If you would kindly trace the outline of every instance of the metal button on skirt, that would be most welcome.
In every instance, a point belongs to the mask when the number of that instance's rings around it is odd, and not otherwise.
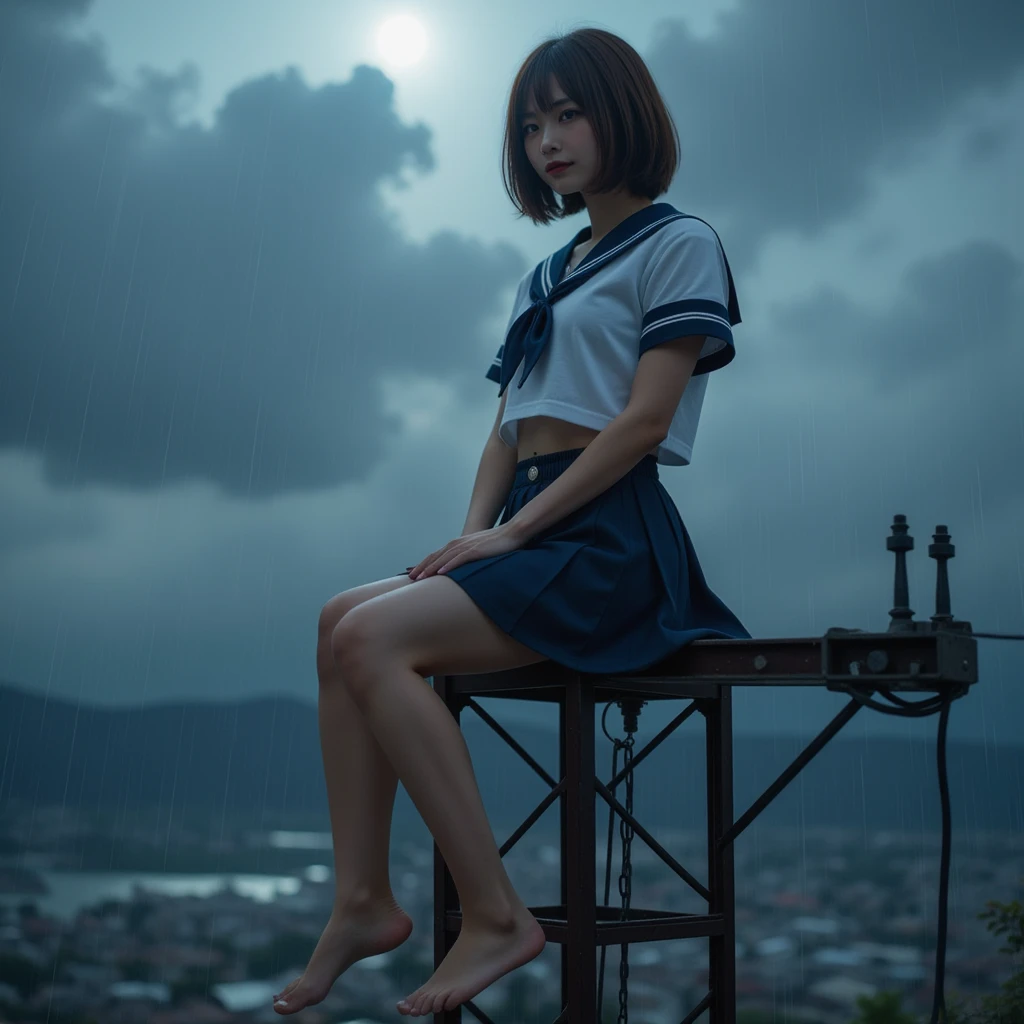
[[[522,644],[562,665],[587,673],[624,672],[648,667],[694,640],[710,638],[750,638],[749,632],[707,585],[687,530],[672,499],[659,480],[656,456],[648,455],[617,482],[571,514],[537,534],[516,550],[459,565],[445,574],[461,586],[488,617]],[[567,469],[584,449],[571,449],[520,461],[499,521],[502,525]]]

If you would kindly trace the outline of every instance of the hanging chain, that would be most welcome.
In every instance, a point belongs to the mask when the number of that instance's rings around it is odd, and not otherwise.
[[[624,753],[623,768],[627,769],[623,777],[627,792],[622,804],[631,817],[633,813],[633,772],[631,768],[639,712],[647,702],[636,698],[628,698],[615,702],[622,713],[626,740],[611,736],[606,726],[606,719],[613,702],[606,704],[601,720],[602,731],[613,744],[611,778],[619,776],[618,754],[621,749]],[[620,814],[620,834],[622,849],[619,890],[622,903],[619,920],[626,921],[630,907],[632,874],[631,845],[635,830]],[[620,979],[618,1024],[628,1024],[628,944],[620,944]],[[605,905],[609,894],[611,870],[612,825],[616,811],[609,806],[609,813],[604,891]],[[598,1013],[603,1003],[605,956],[608,946],[601,944],[598,978]],[[611,786],[613,796],[616,786]]]
[[[620,836],[622,843],[622,857],[619,881],[619,890],[622,901],[620,916],[620,920],[625,921],[630,908],[632,871],[631,848],[634,830],[627,820],[620,818]],[[628,1024],[627,988],[629,971],[628,954],[628,944],[622,944],[621,951],[619,975],[620,979],[618,1024]],[[631,734],[622,744],[624,755],[623,767],[629,772],[625,775],[626,794],[624,805],[629,814],[633,814],[633,790],[634,776],[630,767],[633,757],[634,738]]]

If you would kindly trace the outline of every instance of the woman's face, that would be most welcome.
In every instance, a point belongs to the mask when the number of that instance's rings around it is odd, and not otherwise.
[[[520,125],[525,152],[538,175],[557,192],[564,195],[584,191],[584,187],[596,172],[598,155],[595,137],[589,122],[576,103],[568,99],[556,78],[551,79],[551,89],[554,105],[548,114],[542,113],[532,96]],[[571,165],[558,173],[548,172],[547,165],[554,161],[559,161]]]

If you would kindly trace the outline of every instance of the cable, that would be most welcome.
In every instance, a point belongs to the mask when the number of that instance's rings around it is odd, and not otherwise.
[[[917,718],[940,713],[937,737],[937,764],[941,817],[941,842],[934,993],[930,1024],[945,1023],[947,1016],[944,989],[948,915],[948,893],[951,853],[951,814],[946,754],[949,714],[953,701],[965,695],[969,688],[968,684],[950,688],[943,692],[915,701],[910,701],[891,692],[879,691],[872,687],[861,693],[855,684],[843,690],[855,701],[878,712],[902,717]],[[1024,641],[1024,634],[1011,634],[966,630],[962,632],[973,637]],[[871,697],[872,692],[889,702],[889,706]]]
[[[949,908],[949,863],[952,832],[952,817],[949,811],[949,779],[946,769],[946,733],[949,726],[949,713],[953,700],[967,693],[968,687],[964,686],[941,697],[933,697],[920,701],[921,705],[940,702],[937,754],[939,782],[939,802],[942,813],[942,852],[939,858],[939,904],[935,953],[935,990],[932,1000],[932,1015],[930,1024],[939,1024],[940,1016],[942,1021],[946,1021],[946,930]],[[969,635],[976,637],[986,637],[993,640],[1024,640],[1024,633],[976,633],[973,629]],[[893,694],[887,694],[903,705],[911,703]],[[902,713],[889,709],[888,714],[894,715]]]
[[[893,706],[888,706],[854,689],[847,691],[853,700],[876,711],[900,717],[924,717],[938,712],[940,715],[937,740],[937,762],[941,815],[941,845],[935,976],[933,1004],[930,1024],[939,1024],[946,1019],[944,984],[948,913],[948,888],[951,846],[951,819],[946,754],[946,743],[949,714],[952,702],[965,694],[969,689],[966,684],[918,701],[908,701],[891,693],[879,692],[879,696],[891,702]]]
[[[951,848],[951,818],[946,756],[946,736],[952,699],[945,702],[940,713],[937,744],[937,763],[941,810],[942,830],[940,865],[940,896],[938,906],[936,961],[931,1024],[937,1024],[941,1020],[946,1021],[947,1015],[944,992],[945,959],[948,912],[948,888]]]
[[[947,1012],[944,992],[948,922],[948,895],[951,853],[951,837],[952,827],[947,762],[947,737],[949,716],[952,702],[968,693],[969,683],[950,687],[943,692],[915,701],[910,701],[896,694],[868,686],[859,686],[855,683],[842,688],[853,700],[880,713],[909,718],[919,718],[939,713],[936,754],[941,816],[941,842],[933,1003],[929,1024],[945,1024]],[[1024,634],[1008,634],[965,630],[963,634],[975,637],[1024,641]],[[601,983],[603,987],[605,946],[601,948]],[[602,726],[608,739],[613,739],[604,727],[604,716],[602,716]],[[875,699],[871,694],[876,694],[889,704]],[[611,706],[610,702],[605,709],[605,717]],[[609,830],[609,854],[612,835]]]

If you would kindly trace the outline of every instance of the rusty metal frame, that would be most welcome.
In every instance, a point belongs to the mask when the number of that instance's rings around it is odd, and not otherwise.
[[[696,641],[652,668],[627,675],[587,675],[549,661],[501,673],[433,677],[434,688],[458,722],[464,707],[476,712],[549,786],[551,790],[499,848],[503,857],[557,798],[560,802],[560,904],[530,908],[550,941],[561,944],[562,1012],[553,1024],[595,1024],[599,1019],[596,951],[600,946],[705,936],[709,943],[708,992],[680,1023],[690,1024],[709,1009],[712,1024],[736,1024],[734,840],[843,727],[872,693],[929,692],[955,700],[977,681],[977,640],[962,629],[911,628],[883,633],[836,629],[816,638]],[[691,715],[700,711],[705,722],[707,811],[708,885],[703,885],[668,853],[611,794],[627,769],[605,784],[596,776],[594,718],[596,705],[628,698],[652,701],[687,699],[689,705],[636,754],[629,768],[634,770]],[[823,686],[852,698],[737,820],[733,814],[732,686]],[[623,921],[620,908],[596,905],[596,864],[592,842],[596,826],[596,793],[625,821],[656,855],[709,904],[706,915],[631,908]],[[477,701],[476,696],[558,703],[559,709],[559,780],[554,779]],[[440,964],[458,936],[461,919],[454,882],[435,843],[434,850],[434,966]],[[482,1024],[496,1024],[470,1000],[456,1009],[434,1014],[435,1024],[461,1024],[463,1008]]]

